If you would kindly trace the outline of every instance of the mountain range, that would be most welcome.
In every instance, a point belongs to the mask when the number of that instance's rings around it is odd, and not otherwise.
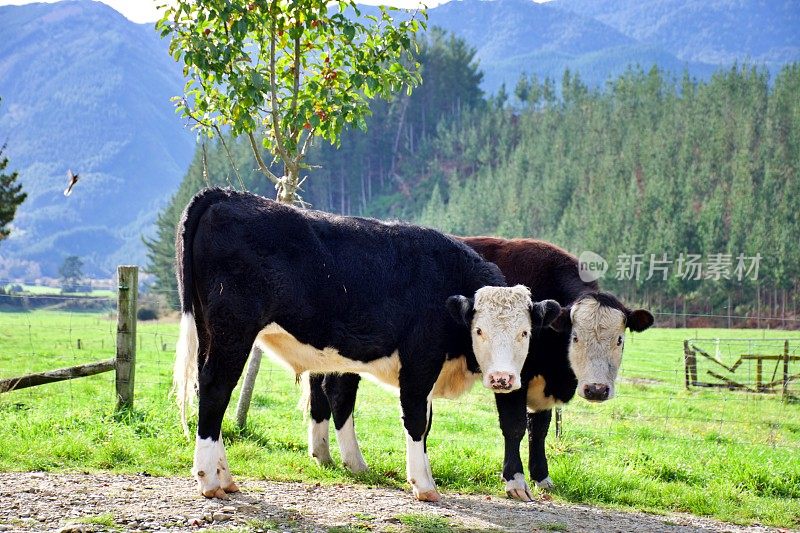
[[[11,237],[0,245],[0,276],[54,275],[66,255],[82,256],[87,274],[108,276],[118,263],[145,263],[141,236],[150,232],[157,212],[175,190],[195,151],[195,137],[174,113],[170,98],[182,92],[182,73],[151,24],[134,24],[106,5],[88,0],[0,7],[0,143],[6,142],[10,166],[19,171],[28,199],[19,209]],[[510,91],[522,72],[559,79],[565,67],[578,72],[589,85],[598,85],[635,63],[647,68],[654,63],[679,75],[684,69],[700,79],[733,62],[751,61],[774,71],[785,63],[800,60],[800,8],[796,2],[745,0],[659,0],[643,3],[632,0],[554,0],[543,5],[526,0],[456,0],[429,10],[429,26],[440,26],[466,40],[474,48],[484,74],[483,90],[493,94],[504,82]],[[81,175],[72,196],[63,196],[68,168]]]

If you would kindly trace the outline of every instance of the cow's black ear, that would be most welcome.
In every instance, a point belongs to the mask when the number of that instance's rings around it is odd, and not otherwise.
[[[550,328],[558,332],[563,332],[571,330],[572,325],[571,318],[571,306],[567,306],[562,308],[557,318],[550,324]]]
[[[446,302],[447,308],[453,319],[458,323],[468,327],[471,325],[472,317],[474,313],[474,300],[461,295],[455,295],[449,297]]]
[[[651,327],[654,323],[654,317],[649,311],[642,309],[637,309],[628,313],[626,323],[628,328],[632,331],[637,332],[641,332]]]
[[[554,300],[544,300],[540,302],[534,302],[530,308],[533,327],[544,328],[550,326],[559,316],[561,312],[561,307],[559,303]]]

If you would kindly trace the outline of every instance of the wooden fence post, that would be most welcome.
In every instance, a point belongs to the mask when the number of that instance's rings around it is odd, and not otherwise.
[[[697,380],[697,368],[696,355],[694,351],[690,350],[688,340],[684,340],[684,353],[685,375],[685,386],[688,391]]]
[[[782,391],[782,398],[784,401],[788,400],[788,393],[789,371],[789,340],[784,340],[783,367],[783,377],[782,382],[783,386]]]
[[[136,319],[138,288],[138,266],[118,266],[118,318],[116,344],[116,381],[117,410],[133,407],[136,346]]]

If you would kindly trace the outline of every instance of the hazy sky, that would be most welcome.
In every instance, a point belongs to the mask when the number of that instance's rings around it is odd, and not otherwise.
[[[104,4],[108,4],[134,22],[153,22],[158,19],[156,6],[164,4],[166,0],[102,0]],[[372,4],[382,3],[402,7],[415,7],[419,4],[417,0],[359,0],[359,3]],[[45,1],[50,3],[61,0],[0,0],[0,5],[6,5],[10,4],[17,5]],[[427,0],[428,8],[445,2],[434,0]]]

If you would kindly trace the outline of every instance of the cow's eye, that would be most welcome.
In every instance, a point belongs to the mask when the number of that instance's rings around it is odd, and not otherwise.
[[[478,336],[482,336],[482,332],[481,328],[476,328],[476,331],[475,331]]]
[[[573,335],[572,337],[572,341],[573,343],[577,343],[578,341],[578,337],[577,335]]]
[[[522,331],[521,334],[522,337],[525,338],[529,335],[528,331]]]
[[[623,340],[622,336],[619,336],[617,342],[617,346],[621,346],[623,341]]]

